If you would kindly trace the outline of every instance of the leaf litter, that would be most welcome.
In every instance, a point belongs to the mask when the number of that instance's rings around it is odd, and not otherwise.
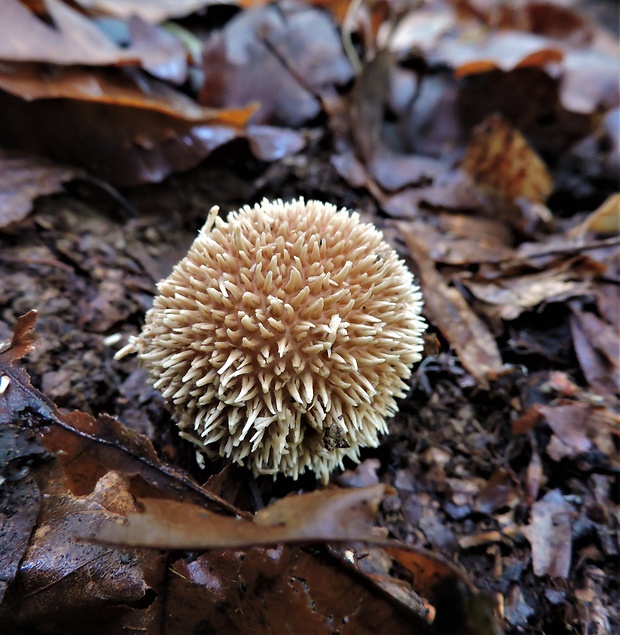
[[[31,415],[21,430],[38,430],[43,445],[56,456],[57,461],[33,466],[33,475],[44,501],[20,567],[21,574],[2,610],[4,622],[16,627],[41,619],[50,619],[66,628],[75,628],[75,621],[104,619],[104,628],[111,628],[107,620],[113,619],[116,628],[176,629],[153,620],[161,619],[161,601],[172,589],[165,588],[165,558],[147,546],[176,551],[260,546],[292,543],[337,542],[387,543],[383,533],[374,528],[374,516],[386,486],[326,490],[286,497],[249,516],[193,481],[190,476],[159,462],[149,441],[109,417],[96,420],[80,412],[61,414],[51,401],[31,386],[27,373],[16,364],[33,346],[34,310],[18,320],[12,341],[0,357],[1,376],[9,378],[2,410],[2,422],[6,425],[27,410]],[[414,549],[417,566],[436,571],[431,587],[441,599],[440,582],[460,578],[475,597],[477,593],[461,571],[429,554]],[[418,621],[421,633],[428,609],[416,613],[411,609],[393,617],[395,632],[411,632],[411,620]],[[156,601],[149,600],[149,610],[127,611],[126,606],[143,600],[155,585],[159,590]],[[323,569],[325,556],[316,553],[304,566],[308,578],[313,568]],[[250,577],[264,576],[263,567],[239,573],[248,580],[245,586],[263,583]],[[381,613],[396,611],[382,605],[390,600],[378,595],[369,598]],[[298,556],[290,551],[286,567],[297,569],[299,560],[307,559],[302,550]],[[141,547],[124,553],[92,542]],[[69,602],[59,601],[75,584],[85,587],[80,595],[69,594]],[[489,607],[481,619],[493,629],[494,620]],[[258,613],[266,613],[262,592],[256,596]],[[253,632],[244,620],[236,623],[237,632]],[[364,574],[348,581],[349,587],[363,584]],[[387,550],[399,558],[402,549],[412,548],[392,546]],[[42,568],[36,564],[46,558],[55,566]],[[79,438],[78,444],[57,436]],[[192,499],[203,504],[197,505],[182,501]],[[200,620],[209,619],[209,612],[200,615]],[[341,577],[351,577],[343,567]],[[273,622],[265,633],[277,627]],[[387,571],[380,579],[390,578]],[[221,612],[219,605],[210,610]],[[94,632],[102,632],[100,623]]]
[[[496,611],[506,632],[611,632],[617,629],[617,508],[619,349],[617,39],[583,14],[582,4],[485,1],[287,5],[130,2],[12,2],[13,29],[0,48],[0,143],[4,146],[0,248],[0,337],[14,342],[2,349],[0,473],[2,592],[1,617],[13,630],[44,625],[53,632],[116,632],[129,627],[151,632],[428,632],[497,632]],[[302,193],[359,208],[408,259],[424,290],[428,323],[427,352],[381,446],[322,492],[307,482],[248,482],[246,474],[216,462],[203,469],[176,436],[162,401],[131,362],[113,363],[113,350],[138,329],[158,281],[184,252],[213,202],[232,208],[267,196],[291,198]],[[40,311],[38,346],[32,347],[33,314],[17,319],[35,306]],[[33,28],[42,35],[37,41],[11,36]]]

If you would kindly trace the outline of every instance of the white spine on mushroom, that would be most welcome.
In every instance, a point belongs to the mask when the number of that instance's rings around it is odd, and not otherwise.
[[[159,291],[141,334],[117,355],[138,352],[153,384],[171,404],[183,436],[207,453],[218,454],[250,467],[257,474],[283,473],[296,478],[308,468],[324,481],[346,456],[358,461],[360,447],[379,445],[379,435],[387,431],[385,419],[397,412],[396,398],[404,396],[412,364],[421,359],[422,333],[427,326],[420,315],[422,296],[408,268],[372,225],[360,223],[359,216],[327,203],[300,200],[267,202],[231,213],[225,223],[214,208],[187,255],[158,286]]]

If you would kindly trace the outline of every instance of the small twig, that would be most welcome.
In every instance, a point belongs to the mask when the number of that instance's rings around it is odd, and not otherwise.
[[[357,76],[362,68],[362,62],[356,50],[352,40],[352,36],[354,29],[354,20],[356,15],[364,0],[353,0],[348,8],[342,24],[342,33],[341,35],[343,48],[347,57],[353,68]]]
[[[262,35],[259,39],[265,47],[283,67],[298,84],[302,88],[308,92],[320,103],[321,107],[325,110],[324,105],[324,101],[322,95],[305,81],[305,80],[289,63],[285,57],[266,36]]]
[[[125,211],[130,218],[139,218],[139,213],[133,205],[115,188],[107,182],[97,177],[87,174],[83,174],[80,178],[84,181],[88,182],[104,191],[114,199]]]
[[[69,265],[53,258],[39,257],[34,256],[26,257],[13,256],[0,253],[0,261],[11,264],[31,265],[36,266],[40,265],[53,267],[61,269],[69,273],[75,273],[75,269]]]
[[[498,261],[502,263],[508,262],[512,264],[521,262],[525,263],[531,260],[556,255],[563,255],[569,253],[575,254],[580,252],[593,250],[606,247],[620,245],[620,238],[615,237],[608,239],[580,244],[573,244],[562,247],[556,247],[529,255],[521,256],[515,259],[508,258]]]

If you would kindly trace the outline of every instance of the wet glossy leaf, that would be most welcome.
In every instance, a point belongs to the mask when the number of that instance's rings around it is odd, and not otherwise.
[[[335,631],[344,635],[368,635],[385,632],[406,635],[417,635],[426,631],[423,621],[371,590],[364,579],[342,567],[337,560],[317,551],[309,551],[288,546],[280,546],[272,549],[256,548],[245,552],[212,550],[193,561],[179,560],[173,564],[168,600],[174,611],[165,623],[170,632],[190,632],[200,627],[211,629],[215,632],[232,632],[247,635],[287,634],[293,632],[311,632],[320,635],[329,635]],[[243,611],[233,609],[241,603],[245,606]]]
[[[80,540],[78,536],[95,531],[103,521],[136,506],[123,478],[112,472],[108,473],[88,497],[73,497],[61,486],[61,475],[53,470],[41,472],[40,486],[45,495],[36,528],[24,557],[15,583],[11,587],[0,613],[3,624],[14,628],[28,624],[48,623],[53,632],[72,632],[78,627],[96,634],[110,633],[121,628],[154,633],[161,618],[161,602],[153,588],[161,578],[165,569],[165,562],[161,555],[151,550],[127,549],[122,552]]]

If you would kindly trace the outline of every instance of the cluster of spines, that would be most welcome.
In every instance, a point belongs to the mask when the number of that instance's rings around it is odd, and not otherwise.
[[[147,326],[135,343],[155,385],[173,405],[184,435],[202,448],[218,448],[217,453],[248,464],[258,473],[283,472],[295,477],[309,467],[324,479],[347,455],[356,460],[361,446],[377,446],[379,434],[386,432],[385,418],[396,411],[395,398],[403,395],[411,364],[419,359],[419,335],[424,325],[419,317],[420,299],[408,270],[373,227],[359,223],[357,216],[323,207],[310,219],[293,218],[278,224],[278,214],[250,208],[231,214],[227,224],[218,219],[212,231],[201,231],[187,257],[177,265],[171,276],[159,285],[160,293],[147,317]],[[337,425],[348,447],[327,450],[321,433]]]

